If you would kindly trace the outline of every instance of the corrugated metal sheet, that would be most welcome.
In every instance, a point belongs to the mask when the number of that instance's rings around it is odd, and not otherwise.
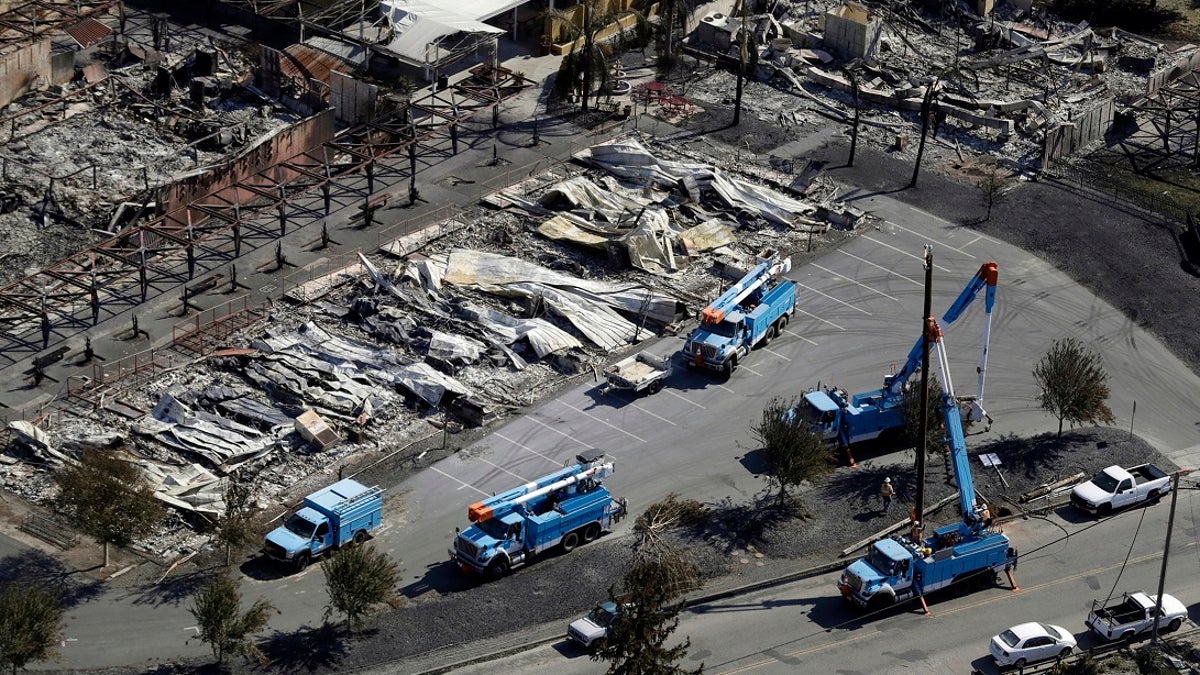
[[[344,72],[354,72],[356,68],[339,57],[305,45],[294,44],[284,49],[284,55],[281,59],[281,71],[284,76],[303,80],[312,79],[329,84],[330,70],[338,70]]]
[[[85,49],[94,45],[103,40],[112,34],[112,29],[97,20],[89,18],[84,20],[65,29],[66,33],[76,40],[79,45]]]

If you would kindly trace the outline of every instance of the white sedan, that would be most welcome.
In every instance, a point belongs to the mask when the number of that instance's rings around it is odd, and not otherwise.
[[[1073,635],[1064,628],[1042,623],[1032,622],[1014,626],[993,637],[990,643],[990,653],[998,666],[1013,666],[1019,669],[1028,663],[1066,656],[1078,645]]]

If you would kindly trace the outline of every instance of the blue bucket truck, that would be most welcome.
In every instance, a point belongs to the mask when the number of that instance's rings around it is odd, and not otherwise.
[[[747,274],[701,311],[701,322],[689,335],[681,352],[689,368],[697,367],[719,372],[728,377],[753,348],[766,345],[783,331],[795,310],[796,287],[794,282],[781,277],[791,269],[790,257],[778,262],[769,259],[761,261]]]
[[[904,391],[911,375],[919,368],[923,353],[922,347],[924,335],[918,337],[903,366],[895,373],[884,377],[883,388],[850,395],[843,389],[827,386],[810,389],[802,396],[797,411],[814,431],[843,448],[861,442],[875,439],[886,433],[901,430],[905,424],[903,405]],[[981,358],[978,370],[978,392],[973,398],[966,398],[971,407],[963,412],[968,421],[991,420],[982,406],[992,315],[995,302],[998,273],[997,262],[987,262],[980,267],[942,318],[942,324],[948,326],[957,320],[972,303],[981,290],[986,289],[985,316]]]
[[[927,594],[951,586],[964,590],[991,584],[1000,570],[1004,570],[1015,587],[1011,572],[1016,567],[1018,555],[1004,534],[993,529],[990,515],[985,505],[977,502],[957,400],[954,396],[939,326],[931,316],[926,321],[925,336],[936,349],[944,388],[939,402],[945,422],[954,476],[959,492],[960,521],[934,530],[926,537],[920,523],[915,523],[908,537],[884,538],[874,543],[866,556],[850,565],[836,583],[844,599],[870,611],[877,611],[897,603]]]
[[[369,532],[381,525],[382,503],[382,490],[377,487],[368,487],[351,479],[343,479],[304,498],[302,507],[285,519],[284,524],[267,534],[264,543],[264,551],[270,558],[294,565],[299,570],[305,569],[313,559],[329,549],[335,549],[352,542],[358,544],[365,541]]]
[[[576,456],[577,463],[526,484],[470,505],[467,518],[474,524],[456,533],[449,552],[450,558],[465,571],[482,573],[493,579],[506,575],[512,568],[531,562],[534,556],[556,546],[567,552],[594,540],[618,521],[627,512],[624,500],[614,499],[601,480],[614,472],[614,463],[602,461],[603,453]]]

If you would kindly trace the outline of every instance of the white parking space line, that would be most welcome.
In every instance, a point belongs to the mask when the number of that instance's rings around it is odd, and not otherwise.
[[[750,366],[741,365],[740,368],[749,372],[759,377],[763,377],[763,375],[757,371],[749,367]]]
[[[672,391],[668,389],[664,389],[663,391],[689,404],[702,409],[707,409],[703,405],[693,401],[676,392]]]
[[[577,439],[572,436],[553,427],[531,416],[525,418],[543,427],[561,435],[566,438],[586,448],[590,448],[593,447]]]
[[[731,394],[735,394],[735,396],[737,392],[730,388],[724,385],[718,384],[717,383],[716,387],[722,389]]]
[[[951,246],[947,244],[939,242],[938,246],[941,247],[947,248],[961,254],[973,259],[978,257],[957,247]],[[927,236],[910,229],[889,221],[888,225],[922,238]],[[968,243],[968,245],[972,243],[978,239]]]
[[[826,268],[818,264],[812,263],[813,266],[834,276],[839,277],[873,292],[883,296],[891,300],[898,302],[898,298],[853,279],[840,274],[832,270]]]
[[[649,415],[667,423],[673,426],[678,426],[675,422],[663,417],[656,414],[636,403],[631,403],[632,407],[633,407]]]
[[[785,330],[781,331],[781,335],[784,334],[791,335],[806,342],[814,346],[818,346],[818,343],[799,334],[793,331]]]
[[[845,331],[845,328],[837,324],[822,318],[803,310],[797,308],[795,311],[827,324],[828,324],[838,330]]]
[[[919,281],[910,277],[887,268],[861,257],[845,251],[841,249],[836,249],[841,253],[861,262],[881,270],[911,283],[919,287],[923,287],[923,281]]]
[[[484,462],[494,467],[519,479],[524,483],[530,482],[529,480],[497,464],[481,457],[475,457],[473,458]]]
[[[834,297],[821,291],[797,282],[797,286],[803,288],[841,304],[860,312],[870,317],[871,313],[857,306]]]
[[[461,486],[457,489],[462,489],[464,487],[472,489],[478,492],[486,497],[491,495],[486,492],[474,486],[464,482],[457,478],[439,469],[435,466],[430,466],[429,468],[442,475],[456,482]]]
[[[628,436],[643,443],[647,443],[646,440],[604,420],[581,409],[566,403],[560,400],[554,400],[558,403],[588,417]]]
[[[924,257],[921,255],[914,254],[887,243],[879,240],[867,235],[861,235],[862,238],[903,254],[910,257],[924,262]],[[941,271],[948,273],[952,271],[935,263],[934,268]]]
[[[763,347],[762,350],[775,356],[785,361],[791,362],[791,359],[776,351],[766,347]]]
[[[494,432],[493,435],[519,448],[541,457],[557,465],[561,465],[561,462],[549,456],[505,436],[499,432]]]

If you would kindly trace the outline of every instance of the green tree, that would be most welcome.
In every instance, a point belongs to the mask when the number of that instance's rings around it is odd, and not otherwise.
[[[224,513],[218,517],[215,539],[225,547],[225,566],[231,565],[233,551],[242,549],[257,540],[253,520],[252,497],[253,487],[251,483],[235,481],[233,476],[228,477],[224,495],[225,509]]]
[[[363,618],[379,603],[396,603],[395,589],[400,577],[397,565],[385,554],[368,545],[357,545],[338,550],[323,561],[321,565],[331,602],[326,608],[325,617],[327,621],[335,610],[346,618],[348,628],[353,631],[361,627]]]
[[[1072,337],[1055,341],[1033,370],[1033,376],[1040,391],[1037,397],[1042,408],[1048,411],[1059,420],[1058,435],[1061,436],[1064,421],[1068,421],[1073,425],[1087,423],[1094,424],[1101,423],[1112,424],[1116,418],[1106,404],[1110,391],[1107,385],[1107,375],[1100,356],[1086,347],[1082,342]]]
[[[241,609],[241,594],[238,582],[226,574],[218,574],[193,597],[193,607],[189,610],[197,622],[200,640],[210,645],[218,662],[223,664],[228,654],[239,654],[245,658],[264,662],[264,656],[251,637],[264,629],[274,608],[266,598],[258,598],[245,613]]]
[[[44,661],[55,657],[63,628],[63,609],[58,595],[25,583],[11,585],[0,591],[0,665],[10,666],[13,673],[33,661]]]
[[[109,544],[127,546],[139,537],[149,533],[162,518],[165,511],[146,483],[140,470],[114,450],[90,450],[83,453],[78,461],[65,464],[55,474],[54,478],[60,490],[57,502],[59,510],[72,519],[81,530],[103,544],[105,568],[109,565]]]
[[[761,445],[764,452],[770,482],[779,489],[779,505],[786,502],[789,488],[825,475],[831,471],[835,464],[833,449],[823,438],[806,423],[802,415],[793,413],[797,403],[776,397],[770,401],[763,411],[760,423],[751,427],[752,435]]]
[[[928,380],[927,437],[926,447],[932,451],[941,447],[946,434],[942,402],[943,390],[935,373],[930,372]],[[918,449],[920,445],[920,422],[921,416],[920,379],[919,374],[910,379],[909,384],[902,392],[901,403],[905,422],[904,433],[905,440]]]
[[[623,594],[614,587],[608,591],[618,608],[617,616],[609,627],[609,632],[592,658],[609,662],[608,675],[665,675],[703,672],[703,665],[694,670],[683,669],[677,664],[685,657],[691,642],[686,638],[670,647],[666,644],[678,626],[684,594],[699,587],[699,570],[686,554],[673,544],[667,533],[682,524],[693,523],[703,509],[697,502],[677,499],[674,494],[648,508],[635,522],[634,562],[623,578]]]

